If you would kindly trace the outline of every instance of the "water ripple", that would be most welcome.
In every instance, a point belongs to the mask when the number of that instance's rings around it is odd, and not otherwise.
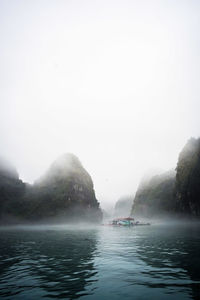
[[[146,228],[131,229],[127,228],[108,228],[86,229],[57,228],[46,230],[19,230],[9,229],[0,231],[0,298],[14,299],[38,299],[42,298],[49,299],[53,298],[68,299],[80,298],[85,299],[164,299],[168,300],[170,294],[170,299],[200,299],[200,259],[199,255],[200,247],[199,229],[190,229],[178,227],[169,232],[165,227],[154,226]]]

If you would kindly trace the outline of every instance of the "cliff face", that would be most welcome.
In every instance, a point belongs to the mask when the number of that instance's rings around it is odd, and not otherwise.
[[[19,208],[20,199],[23,197],[25,190],[25,185],[19,178],[19,176],[15,168],[11,165],[6,162],[2,159],[0,159],[0,220],[4,220],[4,222],[9,222],[12,212],[18,212]]]
[[[66,154],[62,156],[52,164],[46,174],[42,177],[33,185],[25,185],[23,196],[22,194],[20,198],[16,198],[20,208],[15,212],[11,207],[10,212],[19,219],[25,221],[38,222],[36,221],[52,222],[84,221],[101,222],[102,215],[93,187],[93,183],[91,177],[83,167],[77,157],[72,154]],[[7,190],[6,195],[10,192]]]
[[[135,196],[131,214],[140,216],[145,217],[154,217],[160,215],[166,215],[170,213],[175,211],[174,187],[175,185],[175,171],[171,171],[162,174],[154,176],[148,180],[142,181]]]
[[[26,193],[26,198],[31,204],[31,208],[29,218],[37,219],[46,218],[59,219],[60,221],[69,220],[75,220],[100,221],[101,217],[101,211],[98,204],[93,187],[93,183],[91,177],[83,167],[77,157],[72,154],[65,154],[55,161],[50,167],[46,174],[37,181]]]
[[[181,152],[179,156],[177,167],[176,182],[176,210],[179,212],[195,216],[200,216],[200,138],[198,139],[191,138],[187,143]]]
[[[191,138],[186,144],[180,154],[177,165],[176,172],[170,175],[170,173],[152,177],[149,181],[143,182],[139,187],[135,197],[132,212],[133,215],[137,214],[145,217],[162,215],[165,214],[172,214],[174,213],[179,216],[191,216],[200,217],[200,139]]]
[[[132,196],[126,196],[122,197],[117,201],[115,206],[114,215],[117,217],[123,217],[123,216],[125,217],[130,215],[131,211],[131,209],[134,197]]]

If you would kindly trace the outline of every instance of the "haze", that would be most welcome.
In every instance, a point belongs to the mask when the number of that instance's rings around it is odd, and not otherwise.
[[[78,156],[83,165],[92,176],[97,197],[103,207],[113,204],[120,196],[134,193],[143,174],[150,169],[157,169],[167,170],[176,167],[179,152],[189,138],[199,136],[200,122],[199,114],[200,108],[199,100],[200,50],[199,34],[200,22],[200,1],[109,1],[43,1],[6,1],[0,0],[0,128],[1,154],[15,165],[22,179],[28,182],[32,182],[42,175],[53,161],[62,153],[71,152]]]

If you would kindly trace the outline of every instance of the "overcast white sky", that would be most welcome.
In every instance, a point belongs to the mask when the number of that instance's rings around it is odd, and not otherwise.
[[[109,203],[114,203],[121,195],[134,193],[141,177],[148,169],[155,168],[166,170],[175,167],[180,150],[191,136],[198,137],[200,133],[200,33],[200,1],[168,0],[129,0],[101,0],[97,1],[41,0],[0,0],[0,154],[10,160],[17,168],[21,178],[26,181],[31,182],[38,178],[59,155],[66,152],[71,152],[77,155],[93,178],[96,194],[104,208]]]

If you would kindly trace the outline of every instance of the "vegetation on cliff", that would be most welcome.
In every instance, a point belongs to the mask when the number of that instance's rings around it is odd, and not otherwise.
[[[152,177],[147,180],[143,180],[140,185],[135,196],[131,214],[134,215],[139,215],[145,217],[151,217],[156,216],[162,214],[167,214],[175,211],[174,191],[175,181],[175,171],[168,171],[168,172],[158,175]]]
[[[22,184],[19,195],[15,193],[10,197],[9,206],[9,210],[1,209],[2,215],[8,212],[10,217],[12,216],[21,221],[49,221],[62,222],[78,220],[79,221],[89,221],[98,222],[102,219],[102,214],[97,200],[95,196],[92,179],[80,162],[77,157],[72,154],[65,154],[55,161],[43,177],[36,181],[34,185],[26,185],[16,178],[15,181]],[[1,202],[4,203],[12,191],[8,186],[6,191],[0,195]],[[1,181],[1,186],[5,191],[5,181]],[[8,183],[14,185],[14,179]],[[15,210],[15,205],[18,208]]]
[[[184,147],[179,156],[177,167],[176,182],[176,210],[179,212],[195,216],[200,216],[200,139],[191,138]]]
[[[155,176],[146,181],[141,183],[136,194],[132,209],[132,215],[140,215],[145,217],[158,216],[165,214],[175,214],[178,216],[184,215],[185,216],[200,216],[200,139],[191,138],[186,144],[180,154],[175,172],[170,172]]]
[[[65,154],[55,161],[44,175],[32,185],[26,184],[21,181],[15,168],[0,158],[0,222],[5,223],[11,220],[22,222],[58,221],[63,222],[77,220],[99,222],[102,218],[102,213],[95,195],[93,184],[91,177],[83,167],[78,158],[72,154]],[[191,138],[186,144],[179,156],[176,171],[170,171],[141,181],[133,202],[133,196],[124,197],[120,198],[116,204],[114,213],[116,216],[129,215],[130,210],[132,215],[139,215],[145,217],[154,217],[173,213],[199,217],[200,215],[200,139]],[[131,203],[133,204],[131,211]]]
[[[11,218],[9,218],[13,213],[16,214],[19,212],[21,199],[23,198],[25,190],[25,185],[19,178],[19,176],[15,168],[10,164],[3,159],[1,157],[0,162],[0,220],[6,222]]]

